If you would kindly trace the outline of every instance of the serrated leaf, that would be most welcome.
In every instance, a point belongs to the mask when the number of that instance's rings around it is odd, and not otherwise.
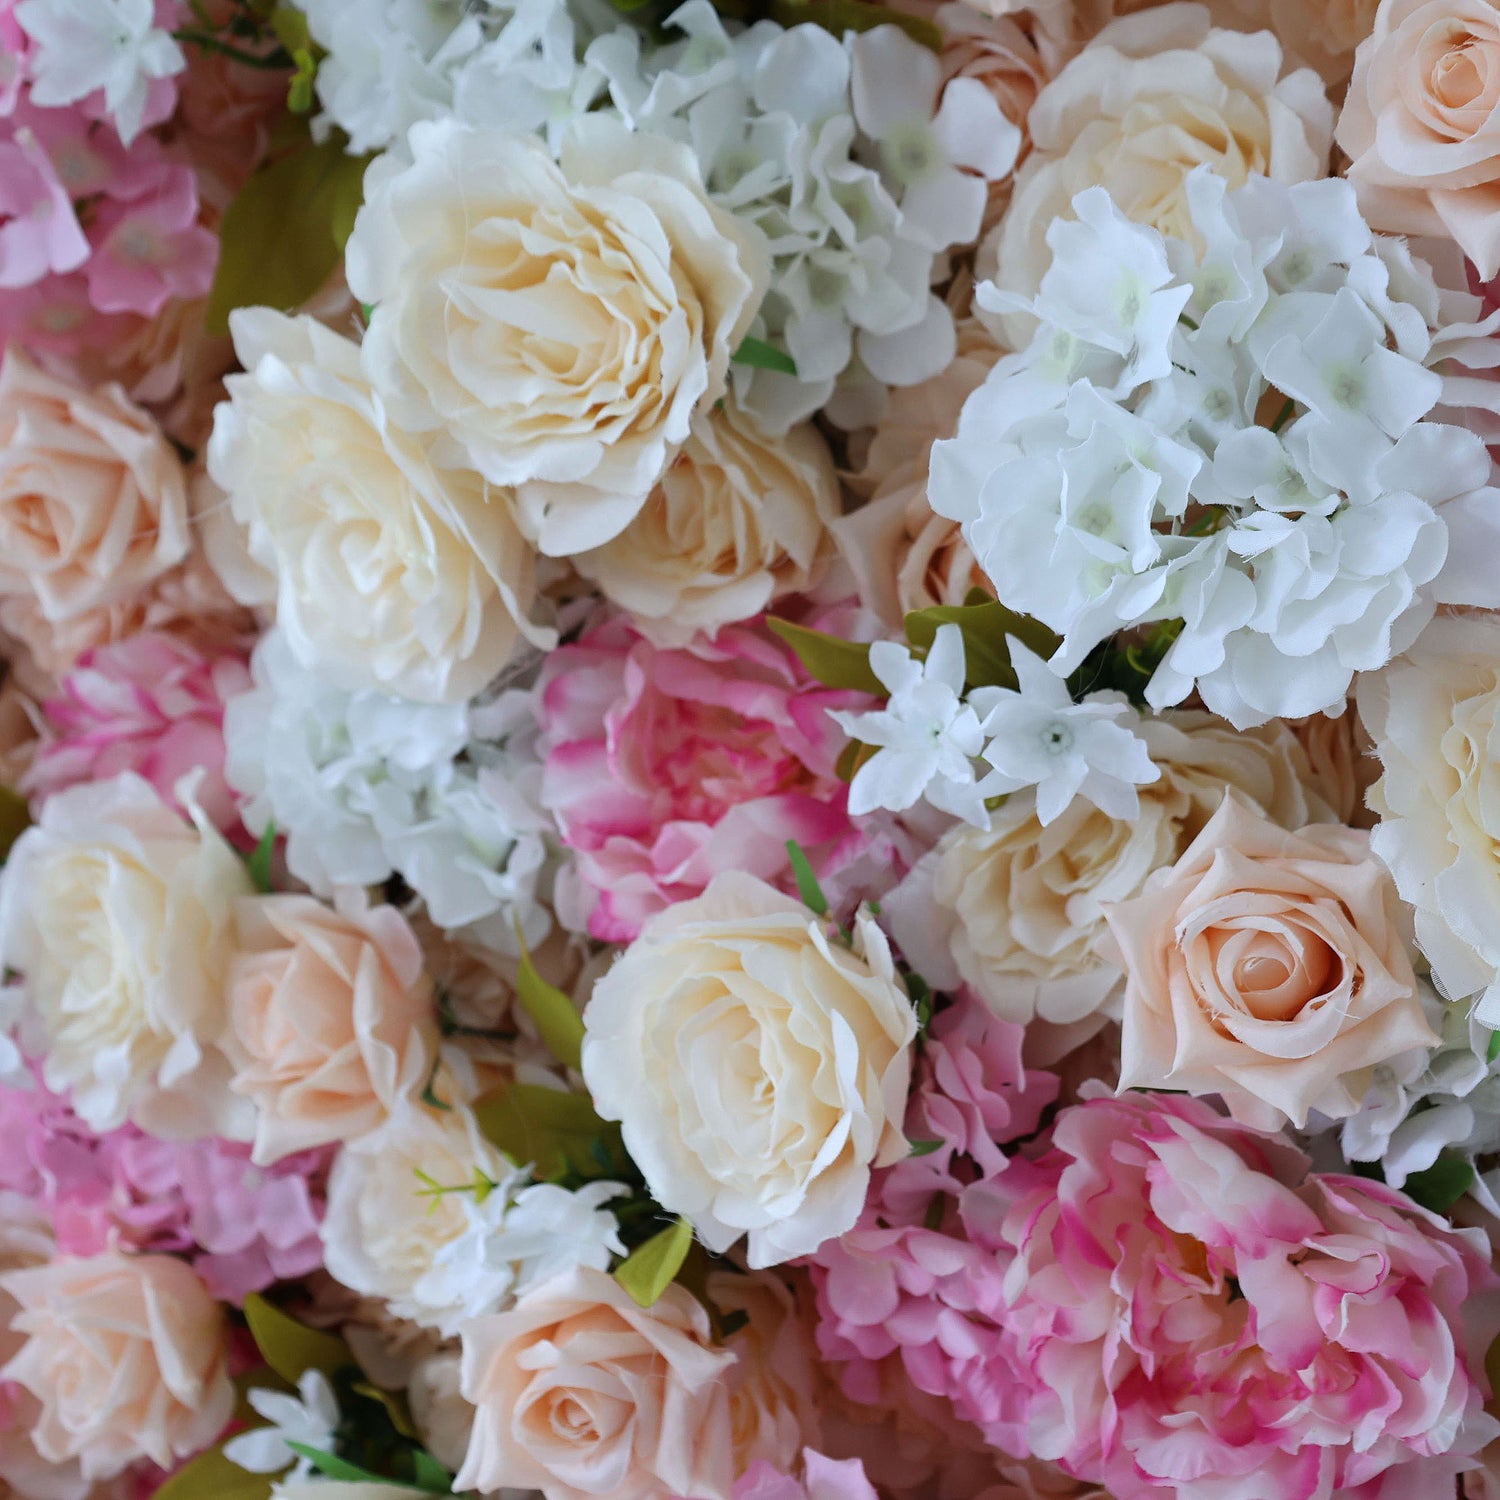
[[[250,1473],[225,1457],[221,1444],[198,1455],[175,1473],[153,1492],[151,1500],[267,1500],[271,1493],[275,1476]]]
[[[757,368],[770,370],[796,377],[797,364],[790,354],[760,339],[746,336],[732,356],[733,362]]]
[[[848,31],[865,32],[886,25],[895,25],[921,45],[940,53],[943,46],[943,35],[939,26],[925,18],[896,11],[862,0],[773,0],[769,12],[770,18],[787,28],[804,23],[816,24],[840,38]]]
[[[1406,1179],[1402,1190],[1417,1203],[1435,1213],[1446,1214],[1468,1190],[1475,1179],[1475,1169],[1469,1161],[1457,1156],[1442,1155],[1433,1166],[1421,1172],[1410,1174]]]
[[[829,910],[829,904],[806,855],[796,840],[788,839],[786,843],[789,861],[796,881],[799,897],[807,907],[820,917],[826,916]]]
[[[1017,679],[1011,664],[1008,637],[1014,637],[1043,659],[1051,658],[1059,643],[1057,636],[1032,617],[1021,615],[992,599],[983,603],[958,606],[937,606],[907,614],[903,625],[910,645],[928,650],[934,642],[938,628],[944,623],[957,623],[964,640],[966,681],[969,687],[997,686],[1015,689]]]
[[[263,1358],[276,1374],[295,1385],[308,1369],[316,1369],[329,1376],[356,1363],[347,1343],[335,1335],[308,1327],[275,1306],[258,1293],[245,1298],[244,1313],[252,1335]]]
[[[258,893],[267,894],[272,891],[272,862],[277,834],[274,822],[268,822],[254,849],[245,859],[246,868]]]
[[[656,1303],[678,1274],[693,1243],[692,1227],[686,1218],[680,1216],[674,1223],[638,1246],[612,1274],[638,1305],[648,1308]]]
[[[537,971],[523,941],[516,987],[516,998],[536,1025],[540,1038],[557,1060],[570,1069],[577,1070],[581,1068],[581,1048],[585,1033],[583,1020],[569,995],[544,980]]]
[[[0,862],[7,858],[12,847],[31,822],[28,805],[25,799],[9,787],[0,786]]]
[[[545,1181],[570,1174],[593,1179],[608,1177],[623,1170],[624,1148],[617,1126],[601,1120],[587,1095],[551,1089],[543,1086],[517,1083],[479,1100],[473,1110],[484,1136],[518,1165],[532,1164],[536,1177]]]
[[[336,133],[323,144],[314,143],[303,126],[304,138],[287,152],[253,174],[225,211],[220,228],[220,257],[205,317],[210,333],[227,332],[229,313],[242,306],[261,305],[292,312],[319,290],[338,263],[362,198],[364,169],[370,158],[347,156],[344,137]]]
[[[813,678],[830,687],[867,692],[880,697],[888,697],[888,691],[869,665],[869,645],[848,641],[774,617],[768,617],[766,623],[771,630],[795,652],[802,664]]]

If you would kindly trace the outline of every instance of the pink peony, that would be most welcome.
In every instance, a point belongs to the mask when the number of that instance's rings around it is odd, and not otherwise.
[[[164,799],[172,800],[179,777],[200,767],[205,773],[195,797],[217,827],[228,833],[238,822],[235,800],[224,779],[223,711],[226,700],[252,685],[244,657],[233,654],[204,654],[178,637],[148,631],[86,652],[65,678],[57,695],[43,703],[44,714],[54,734],[37,755],[24,788],[34,798],[43,798],[77,783],[106,779],[129,769],[148,779]]]
[[[788,651],[761,629],[733,626],[681,650],[655,649],[621,620],[613,620],[549,656],[540,684],[546,755],[542,794],[593,902],[587,929],[602,941],[630,941],[650,915],[700,893],[719,872],[739,870],[791,889],[786,841],[797,840],[820,873],[858,856],[864,844],[846,812],[847,788],[834,773],[844,739],[824,710],[866,701],[859,695],[828,689],[807,678]]]
[[[1244,1129],[1189,1096],[1096,1098],[1063,1111],[1031,1161],[1013,1161],[1001,1178],[967,1188],[961,1210],[972,1244],[993,1252],[989,1298],[999,1325],[986,1359],[986,1437],[1009,1452],[1054,1458],[1071,1475],[1102,1484],[1116,1500],[1275,1497],[1279,1500],[1369,1499],[1446,1493],[1500,1428],[1482,1409],[1488,1387],[1480,1364],[1500,1324],[1500,1289],[1482,1232],[1455,1228],[1384,1185],[1352,1177],[1313,1174],[1306,1156],[1282,1138]]]

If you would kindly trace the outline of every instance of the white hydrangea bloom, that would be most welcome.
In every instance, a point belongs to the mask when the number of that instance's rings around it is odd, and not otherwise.
[[[169,32],[156,26],[154,0],[20,0],[14,11],[15,19],[34,45],[28,59],[32,102],[42,106],[67,106],[100,91],[121,140],[128,146],[140,131],[152,81],[179,74],[186,67],[186,56]]]
[[[296,1396],[267,1388],[252,1388],[247,1395],[249,1405],[270,1424],[244,1432],[224,1444],[224,1456],[244,1470],[259,1474],[279,1474],[286,1479],[305,1478],[314,1472],[311,1462],[288,1445],[293,1442],[326,1453],[335,1452],[336,1434],[341,1419],[337,1399],[326,1377],[317,1369],[309,1369],[300,1377]]]
[[[369,691],[349,692],[331,687],[300,666],[281,634],[272,630],[257,647],[253,661],[256,687],[231,701],[225,715],[226,775],[247,800],[243,817],[257,833],[270,822],[287,837],[286,858],[292,874],[325,896],[337,886],[378,884],[397,872],[423,900],[434,923],[448,929],[462,929],[498,951],[515,952],[517,923],[530,945],[545,938],[551,922],[538,890],[547,872],[546,822],[535,800],[541,773],[534,747],[536,728],[527,694],[509,690],[490,702],[467,705],[419,705]]]
[[[733,373],[737,398],[768,426],[781,431],[826,405],[841,382],[915,385],[947,368],[956,348],[952,318],[930,290],[937,252],[978,235],[987,182],[1009,174],[1020,146],[1019,134],[984,87],[967,78],[941,85],[938,59],[892,25],[841,41],[815,24],[785,29],[767,20],[733,34],[706,0],[690,0],[667,20],[683,38],[652,49],[633,31],[617,31],[592,43],[585,58],[607,76],[613,104],[631,126],[669,136],[693,146],[712,197],[762,228],[773,252],[772,285],[752,334],[791,355],[797,375],[736,364]]]
[[[1054,259],[1034,300],[980,288],[979,304],[1000,313],[1023,308],[1039,321],[1030,346],[1002,360],[965,406],[956,438],[935,445],[928,493],[938,512],[957,520],[1004,602],[1036,616],[1064,636],[1050,669],[1063,676],[1117,630],[1178,619],[1183,626],[1145,692],[1154,707],[1179,703],[1196,689],[1208,707],[1240,727],[1341,708],[1355,672],[1374,670],[1411,644],[1441,603],[1500,607],[1500,577],[1477,564],[1500,517],[1500,499],[1482,434],[1493,432],[1500,394],[1480,377],[1497,362],[1478,298],[1439,285],[1430,267],[1364,225],[1347,182],[1332,179],[1288,186],[1256,177],[1236,191],[1201,169],[1186,190],[1200,249],[1126,220],[1097,187],[1074,199],[1078,222],[1059,221],[1048,235]]]
[[[957,624],[941,624],[924,662],[918,660],[901,644],[884,640],[870,646],[870,668],[890,692],[885,708],[871,712],[829,711],[832,718],[854,739],[879,749],[857,771],[850,786],[849,811],[857,816],[880,809],[901,813],[921,800],[985,829],[990,825],[974,762],[985,742],[977,714],[963,699],[966,648]]]

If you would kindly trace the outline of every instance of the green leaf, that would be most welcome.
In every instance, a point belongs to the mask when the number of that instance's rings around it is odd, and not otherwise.
[[[796,880],[799,896],[805,906],[821,917],[826,916],[829,910],[829,904],[813,871],[806,855],[796,840],[788,839],[786,844],[789,860]]]
[[[284,49],[290,54],[310,48],[312,44],[307,19],[303,12],[292,4],[277,4],[268,19],[270,28]]]
[[[1487,1049],[1487,1061],[1493,1063],[1500,1054],[1500,1030],[1492,1032]]]
[[[581,1048],[585,1033],[584,1023],[571,997],[543,979],[536,970],[523,940],[515,996],[536,1025],[541,1039],[558,1061],[568,1068],[579,1070],[581,1066]]]
[[[924,18],[891,10],[865,0],[773,0],[769,10],[770,17],[786,28],[809,22],[820,26],[841,38],[847,31],[864,32],[889,24],[899,27],[915,41],[935,52],[942,52],[943,34],[936,24]]]
[[[1463,1158],[1446,1154],[1441,1156],[1433,1166],[1421,1172],[1409,1174],[1402,1190],[1418,1204],[1436,1213],[1445,1214],[1468,1190],[1476,1176],[1473,1165]]]
[[[804,667],[816,680],[830,687],[862,691],[884,698],[888,696],[888,689],[882,684],[869,665],[869,648],[867,644],[851,642],[774,617],[768,617],[766,623],[773,632],[795,652]]]
[[[399,1483],[388,1478],[374,1473],[334,1455],[287,1438],[286,1447],[312,1464],[315,1469],[332,1479],[345,1482],[368,1483],[400,1488]]]
[[[175,1473],[153,1492],[152,1500],[267,1500],[272,1491],[274,1476],[250,1473],[228,1459],[219,1445],[200,1454]]]
[[[412,1454],[414,1478],[418,1486],[426,1492],[440,1494],[452,1493],[453,1475],[426,1451],[418,1449]]]
[[[915,1140],[910,1143],[909,1158],[925,1157],[941,1149],[943,1143],[938,1140]]]
[[[294,114],[301,115],[310,112],[314,101],[314,89],[317,70],[317,64],[311,52],[306,49],[298,49],[292,54],[296,69],[288,85],[287,108]]]
[[[908,972],[905,977],[905,984],[915,1010],[919,1032],[924,1032],[930,1022],[933,1010],[933,993],[930,985],[923,976],[915,972]]]
[[[797,366],[793,358],[786,352],[760,339],[746,336],[732,356],[734,362],[757,368],[775,371],[795,377],[797,373]]]
[[[1010,661],[1009,637],[1014,637],[1043,659],[1051,658],[1059,643],[1058,637],[1035,619],[1016,613],[993,599],[961,606],[937,606],[907,614],[904,623],[908,642],[915,647],[930,650],[939,627],[947,622],[957,624],[964,638],[967,684],[972,687],[993,685],[1015,689],[1017,680]]]
[[[638,1247],[614,1271],[614,1277],[640,1306],[649,1307],[655,1304],[679,1272],[693,1243],[692,1230],[687,1218],[679,1217],[672,1225],[653,1236]]]
[[[220,258],[205,317],[210,333],[227,332],[229,313],[240,307],[258,304],[292,312],[317,292],[337,265],[362,198],[364,170],[370,158],[346,155],[344,137],[336,133],[323,144],[314,143],[305,135],[289,152],[254,173],[226,210],[220,227]]]
[[[571,1175],[592,1179],[612,1176],[623,1170],[626,1159],[618,1127],[601,1120],[586,1094],[566,1092],[537,1085],[515,1083],[478,1101],[474,1113],[483,1135],[517,1164],[531,1164],[540,1181]]]
[[[246,858],[245,864],[258,893],[269,894],[273,888],[271,872],[273,855],[277,834],[275,823],[269,820],[255,848]]]
[[[307,1369],[316,1369],[329,1376],[356,1363],[348,1345],[339,1337],[304,1325],[258,1294],[252,1294],[245,1299],[244,1311],[251,1333],[262,1356],[274,1372],[295,1385]]]
[[[30,824],[29,808],[25,799],[9,787],[0,786],[0,863],[7,857],[15,842]]]

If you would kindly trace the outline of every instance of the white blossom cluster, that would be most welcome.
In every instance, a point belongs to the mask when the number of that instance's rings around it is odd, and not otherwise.
[[[530,945],[545,937],[551,925],[541,889],[547,869],[546,822],[534,801],[540,780],[529,694],[514,689],[467,704],[423,705],[369,691],[348,692],[330,686],[299,664],[279,631],[269,633],[253,655],[254,689],[230,701],[225,715],[226,771],[232,785],[244,796],[246,825],[258,832],[271,823],[284,836],[290,873],[322,895],[339,886],[377,884],[397,873],[423,900],[434,923],[504,952],[515,953],[517,927]]]
[[[1181,703],[1196,687],[1206,705],[1239,727],[1342,708],[1354,672],[1376,669],[1412,643],[1439,604],[1500,605],[1500,578],[1478,566],[1500,496],[1490,485],[1491,458],[1463,408],[1497,399],[1469,375],[1489,362],[1483,341],[1496,325],[1470,294],[1444,290],[1402,241],[1372,234],[1346,181],[1323,180],[1287,186],[1257,177],[1236,191],[1203,169],[1186,184],[1196,243],[1168,239],[1123,217],[1103,189],[1090,188],[1073,200],[1078,222],[1056,221],[1047,235],[1054,258],[1035,299],[1024,300],[982,286],[977,298],[991,312],[1030,312],[1038,324],[1030,344],[1001,362],[965,406],[957,436],[934,447],[929,494],[936,510],[956,520],[1007,605],[1038,617],[1064,637],[1051,669],[1065,675],[1112,633],[1151,621],[1182,620],[1182,629],[1145,691],[1153,707]]]

